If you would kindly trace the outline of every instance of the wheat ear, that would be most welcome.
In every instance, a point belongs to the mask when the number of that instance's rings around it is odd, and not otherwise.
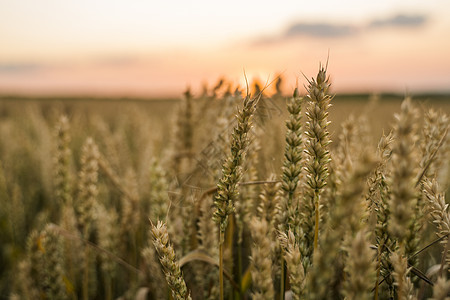
[[[249,142],[248,134],[251,128],[251,119],[256,109],[256,105],[260,99],[260,95],[253,98],[247,95],[244,101],[244,108],[238,112],[237,119],[237,124],[232,133],[231,146],[231,152],[227,159],[224,163],[222,169],[222,175],[217,186],[217,191],[214,198],[215,211],[212,219],[219,225],[219,274],[220,298],[223,299],[223,249],[224,235],[228,222],[228,217],[234,210],[234,202],[238,195],[238,183],[242,176],[242,166],[243,162]]]
[[[183,278],[181,270],[176,258],[174,250],[170,243],[166,225],[159,220],[156,226],[152,224],[151,232],[153,237],[153,243],[157,251],[162,266],[165,274],[166,280],[172,292],[172,295],[175,300],[180,300],[191,299],[187,287]]]
[[[306,174],[310,200],[314,203],[314,214],[315,222],[313,238],[313,246],[314,252],[317,248],[319,231],[320,209],[320,197],[324,187],[329,173],[328,166],[330,162],[330,157],[328,147],[330,143],[328,128],[329,123],[328,118],[328,111],[332,97],[327,94],[330,86],[329,79],[326,73],[327,69],[321,66],[316,79],[309,80],[308,93],[308,104],[306,110],[306,115],[307,119],[306,126],[306,131],[307,141],[305,146],[306,160]],[[307,235],[312,233],[306,233]]]

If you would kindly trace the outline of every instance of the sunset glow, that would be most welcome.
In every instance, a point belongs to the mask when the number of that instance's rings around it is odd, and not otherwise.
[[[281,72],[285,79],[284,88],[289,91],[296,83],[298,77],[302,83],[303,73],[309,76],[317,70],[318,65],[330,55],[329,70],[335,92],[427,91],[450,92],[450,22],[448,15],[450,5],[449,1],[377,1],[373,3],[357,1],[277,1],[269,5],[262,5],[260,1],[229,1],[225,2],[205,1],[118,1],[94,0],[70,1],[44,0],[0,1],[0,94],[18,94],[142,96],[152,97],[177,96],[188,86],[199,92],[204,81],[211,85],[223,76],[238,84],[243,84],[244,69],[250,80],[257,77],[264,82]]]

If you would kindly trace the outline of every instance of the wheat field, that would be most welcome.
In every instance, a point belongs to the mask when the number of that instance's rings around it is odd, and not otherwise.
[[[305,81],[305,89],[298,87],[285,97],[279,92],[269,96],[258,86],[250,93],[219,86],[194,97],[188,90],[181,99],[163,100],[50,99],[2,98],[0,104],[0,294],[3,299],[358,299],[450,299],[450,282],[447,278],[450,264],[450,217],[446,195],[450,181],[450,138],[448,134],[450,103],[448,97],[377,95],[342,96],[332,94],[327,70],[321,67],[316,75]]]

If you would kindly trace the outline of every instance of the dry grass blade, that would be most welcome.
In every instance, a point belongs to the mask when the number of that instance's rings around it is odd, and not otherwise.
[[[219,267],[219,260],[212,257],[208,255],[208,254],[201,250],[196,249],[190,252],[181,258],[178,262],[180,266],[181,267],[182,267],[191,262],[198,261],[206,262],[206,263]],[[235,290],[239,292],[240,292],[240,288],[238,284],[233,280],[233,276],[228,271],[224,269],[223,271],[225,276],[229,281],[232,285]]]
[[[127,189],[121,182],[121,180],[119,176],[115,173],[110,165],[105,158],[101,155],[99,157],[98,164],[100,168],[111,181],[113,184],[113,186],[117,188],[119,192],[129,199],[135,201],[137,200],[135,196],[127,190]]]

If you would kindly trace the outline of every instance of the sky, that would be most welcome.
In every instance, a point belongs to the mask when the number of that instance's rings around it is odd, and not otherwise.
[[[450,92],[450,0],[441,0],[315,1],[291,0],[263,1],[220,1],[86,0],[71,1],[51,0],[0,0],[0,94],[51,95],[81,95],[167,97],[179,96],[188,87],[198,94],[204,84],[211,86],[223,77],[237,85],[245,86],[244,71],[249,80],[270,81],[279,74],[284,78],[284,90],[289,93],[297,84],[302,85],[318,71],[319,64],[327,62],[334,92],[410,92]]]

